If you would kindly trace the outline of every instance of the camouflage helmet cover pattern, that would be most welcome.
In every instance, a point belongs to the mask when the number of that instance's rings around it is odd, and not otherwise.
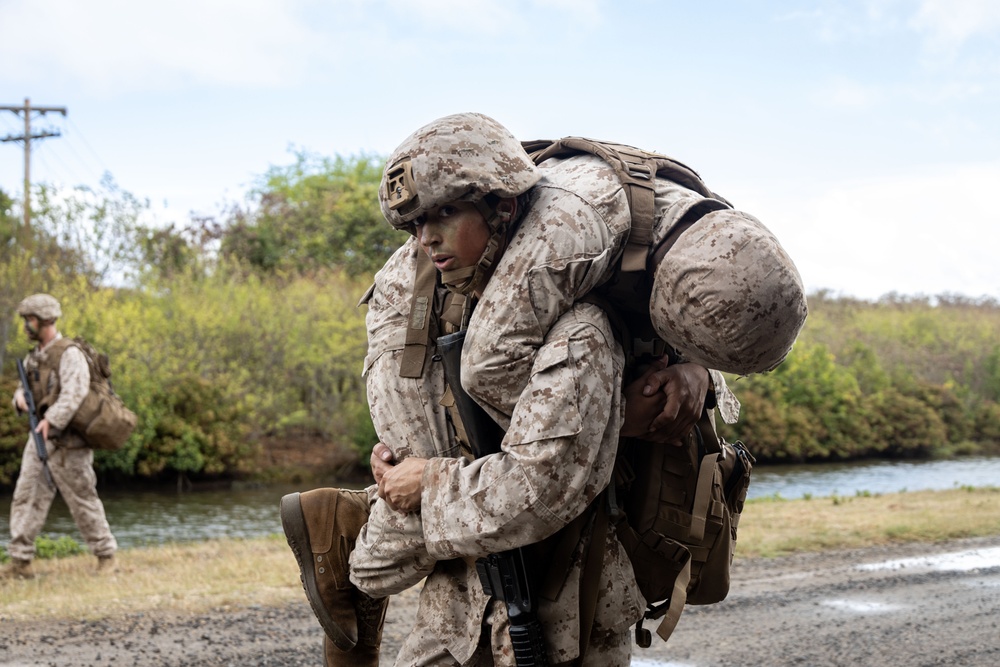
[[[414,132],[396,149],[387,161],[379,192],[380,205],[384,216],[396,229],[411,230],[412,222],[435,207],[454,201],[478,201],[490,193],[502,198],[514,197],[527,191],[540,180],[541,174],[516,138],[502,125],[493,119],[479,113],[462,113],[437,119]]]
[[[807,305],[801,278],[794,264],[772,233],[751,215],[727,209],[710,213],[680,235],[656,269],[649,311],[656,331],[687,360],[720,370],[742,375],[772,370],[782,362],[790,350],[807,317]]]
[[[29,296],[22,300],[18,306],[17,311],[21,317],[32,316],[36,317],[41,321],[53,321],[61,317],[61,310],[59,302],[53,297],[47,294],[41,293]]]

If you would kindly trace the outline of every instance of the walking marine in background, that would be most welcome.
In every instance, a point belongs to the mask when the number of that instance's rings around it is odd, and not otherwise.
[[[672,420],[668,410],[637,430],[628,416],[650,393],[625,390],[626,371],[638,376],[635,359],[666,355],[739,373],[766,371],[784,359],[806,315],[801,283],[790,259],[763,225],[711,194],[695,175],[681,183],[652,176],[661,170],[643,154],[635,171],[646,173],[646,198],[607,160],[588,152],[554,153],[535,165],[522,146],[497,122],[475,113],[438,119],[412,135],[389,157],[380,194],[383,212],[393,225],[415,234],[379,274],[369,305],[369,354],[365,365],[373,422],[396,463],[394,468],[373,457],[379,496],[350,556],[352,592],[321,549],[340,543],[339,554],[354,546],[356,521],[342,523],[336,490],[320,490],[282,499],[282,519],[297,513],[305,529],[285,529],[299,562],[310,601],[337,647],[348,652],[363,640],[362,613],[336,607],[343,600],[378,599],[404,589],[426,576],[417,622],[397,659],[396,665],[514,665],[507,608],[498,591],[481,586],[484,558],[515,549],[530,550],[527,562],[543,566],[523,575],[533,591],[545,659],[552,663],[627,666],[632,647],[628,627],[642,616],[645,605],[626,549],[608,523],[613,503],[606,501],[621,435],[650,436]],[[462,386],[501,428],[500,450],[472,461],[460,455],[469,445],[468,425],[451,408],[459,388],[447,386],[432,340],[446,331],[440,322],[468,333],[461,359]],[[701,366],[674,363],[663,370],[688,374],[687,381],[667,382],[652,412],[665,406],[669,392],[694,386],[695,410],[673,411],[678,431],[660,440],[677,441],[717,402],[728,422],[738,409]],[[623,282],[638,283],[648,326],[637,328],[594,292]],[[335,579],[340,601],[323,596],[316,583]],[[619,279],[618,266],[648,277],[647,284]],[[442,276],[417,271],[421,250]],[[319,511],[305,503],[308,494],[329,498]],[[328,650],[327,664],[370,664],[340,661]],[[646,381],[655,395],[666,381]],[[442,282],[452,291],[450,304],[439,288]],[[378,627],[366,640],[378,642]]]
[[[62,495],[88,548],[98,559],[98,572],[114,571],[117,543],[110,529],[96,487],[97,481],[93,466],[94,452],[84,435],[86,427],[99,420],[100,408],[87,406],[101,402],[93,394],[95,363],[77,341],[63,337],[57,330],[56,321],[61,315],[60,303],[48,294],[35,294],[24,299],[18,306],[18,314],[23,318],[26,335],[36,344],[22,364],[28,385],[19,384],[12,403],[19,414],[34,408],[31,423],[35,425],[25,447],[11,505],[10,520],[11,540],[8,551],[13,561],[4,574],[21,578],[33,578],[32,560],[35,554],[35,538],[40,534],[57,491]],[[124,442],[135,425],[135,416],[129,413],[122,419],[105,417],[97,427],[102,441]],[[30,391],[32,401],[25,400]]]

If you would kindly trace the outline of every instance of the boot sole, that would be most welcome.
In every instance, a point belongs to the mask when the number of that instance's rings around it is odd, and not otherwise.
[[[299,498],[300,494],[296,492],[282,497],[280,505],[280,516],[286,539],[297,561],[300,571],[300,579],[311,607],[329,639],[342,651],[350,651],[357,644],[357,638],[351,639],[335,622],[326,610],[319,591],[313,559],[304,517]]]

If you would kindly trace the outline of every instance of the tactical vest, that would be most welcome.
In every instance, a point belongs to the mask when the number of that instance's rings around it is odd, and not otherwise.
[[[26,369],[31,391],[34,396],[38,420],[43,419],[46,411],[58,398],[61,388],[59,377],[59,368],[64,351],[73,345],[73,340],[63,337],[54,340],[43,353],[34,353],[30,355]]]
[[[81,351],[88,365],[89,381],[89,391],[71,419],[66,429],[70,433],[80,437],[87,446],[97,449],[116,450],[123,446],[137,425],[137,416],[125,406],[121,399],[113,390],[110,380],[111,372],[107,355],[97,352],[88,342],[81,338],[72,339],[64,337],[53,342],[43,355],[31,355],[38,365],[33,369],[27,368],[30,388],[34,396],[39,419],[43,418],[46,411],[57,400],[60,393],[59,368],[63,354],[71,347],[76,347]]]
[[[673,631],[686,604],[712,604],[726,599],[730,585],[730,568],[734,553],[739,521],[748,490],[754,458],[741,442],[730,444],[716,434],[713,413],[706,410],[698,423],[681,443],[656,444],[628,439],[621,442],[616,464],[615,481],[609,489],[612,521],[620,541],[630,558],[639,588],[648,604],[644,619],[661,620],[656,631],[665,642]],[[639,621],[634,636],[639,647],[649,647],[652,636]]]

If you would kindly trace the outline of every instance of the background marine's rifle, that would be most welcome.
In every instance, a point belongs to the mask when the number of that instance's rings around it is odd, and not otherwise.
[[[54,480],[48,465],[48,455],[45,441],[41,434],[36,431],[39,422],[34,399],[23,363],[21,359],[17,359],[17,367],[27,408],[31,435],[35,443],[37,454],[42,463],[46,481],[50,488],[55,488]]]
[[[478,559],[476,566],[484,590],[487,594],[504,601],[509,619],[509,630],[517,667],[548,667],[549,663],[530,587],[522,549],[518,548]],[[461,352],[466,331],[462,331],[437,338],[438,351],[442,358],[446,378],[474,454],[477,458],[501,451],[502,430],[462,388],[460,372]]]

